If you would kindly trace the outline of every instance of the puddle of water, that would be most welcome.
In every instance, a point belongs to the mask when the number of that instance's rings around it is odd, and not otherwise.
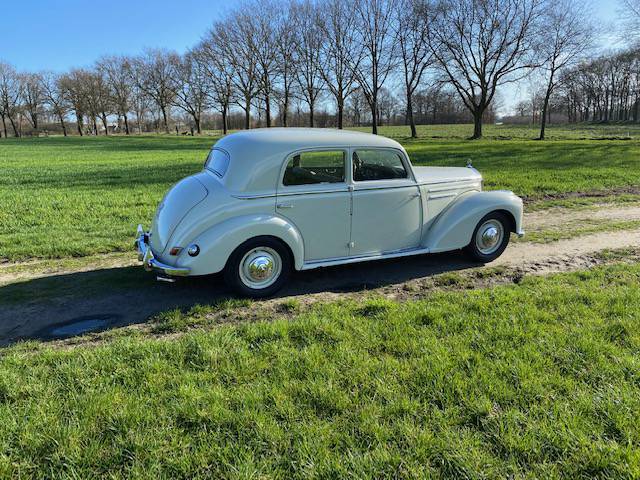
[[[88,319],[71,323],[55,328],[50,331],[50,334],[54,336],[65,336],[76,335],[105,327],[108,323],[108,320],[98,319]]]
[[[113,321],[117,319],[118,315],[90,315],[76,318],[50,327],[44,332],[44,336],[52,338],[61,338],[73,336],[94,331],[106,329]]]

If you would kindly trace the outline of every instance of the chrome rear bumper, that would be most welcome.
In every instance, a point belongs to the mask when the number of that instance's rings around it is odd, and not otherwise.
[[[165,264],[156,259],[148,243],[149,234],[143,230],[142,226],[138,225],[135,244],[138,254],[138,260],[142,261],[144,269],[148,271],[157,271],[169,276],[188,276],[191,269],[183,267],[178,267]]]

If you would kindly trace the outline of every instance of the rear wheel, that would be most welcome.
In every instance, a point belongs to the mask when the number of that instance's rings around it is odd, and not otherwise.
[[[510,240],[511,223],[509,219],[504,213],[498,212],[491,212],[482,218],[477,225],[475,229],[470,243],[465,249],[472,259],[484,263],[491,262],[500,256],[506,248]]]
[[[277,292],[287,281],[291,272],[291,256],[286,246],[279,239],[264,236],[251,239],[245,242],[236,249],[230,257],[225,268],[224,275],[226,283],[240,295],[256,298],[261,298],[270,296]]]

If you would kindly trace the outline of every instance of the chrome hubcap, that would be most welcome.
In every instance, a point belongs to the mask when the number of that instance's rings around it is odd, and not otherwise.
[[[276,251],[268,247],[258,247],[247,252],[242,259],[240,263],[239,270],[240,278],[245,285],[253,289],[261,289],[266,288],[274,283],[280,275],[282,268],[281,258]]]
[[[500,246],[504,237],[504,229],[500,221],[491,219],[483,223],[478,230],[476,236],[476,244],[479,251],[483,254],[487,255],[495,252]]]

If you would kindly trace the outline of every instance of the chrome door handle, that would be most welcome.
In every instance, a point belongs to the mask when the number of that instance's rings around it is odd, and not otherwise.
[[[275,206],[279,209],[286,209],[293,208],[293,206],[292,204],[284,203],[279,203]]]
[[[421,197],[421,194],[418,192],[412,194],[411,193],[410,198],[417,198]]]

